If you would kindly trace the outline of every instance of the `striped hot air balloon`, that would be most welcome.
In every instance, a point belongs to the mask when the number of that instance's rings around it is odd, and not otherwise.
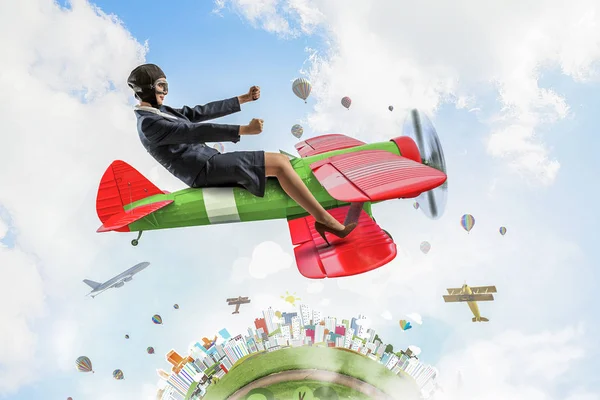
[[[127,333],[125,336],[125,339],[129,339],[130,337]]]
[[[301,125],[297,124],[296,124],[292,126],[291,131],[292,135],[299,139],[303,134],[303,128]]]
[[[307,79],[303,78],[297,78],[292,85],[292,90],[296,96],[302,99],[306,102],[306,100],[310,94],[312,87],[311,83]]]
[[[162,324],[162,319],[160,315],[157,314],[152,317],[152,320],[155,325],[156,324]]]
[[[345,108],[349,109],[349,108],[351,104],[351,99],[348,97],[346,96],[342,98],[341,103]]]
[[[466,214],[461,217],[461,225],[468,233],[472,229],[475,223],[475,220],[473,216],[469,214]]]
[[[404,320],[400,320],[399,323],[401,329],[405,331],[412,328],[411,323],[408,321]]]
[[[153,347],[147,347],[147,353],[150,354],[154,354],[155,352]]]
[[[113,375],[114,379],[119,380],[120,380],[124,379],[124,375],[122,371],[119,369],[117,369],[113,371]]]
[[[81,372],[90,372],[95,373],[92,369],[92,365],[91,361],[88,357],[84,356],[81,356],[76,359],[76,365],[77,369]]]
[[[431,245],[428,241],[424,241],[420,244],[420,248],[423,253],[426,254],[430,251],[431,247]]]
[[[217,143],[213,145],[213,148],[220,152],[220,153],[224,153],[225,152],[225,148],[223,144],[221,143]]]
[[[415,210],[419,209],[420,206],[418,202],[415,201],[413,204],[414,209],[417,209]]]
[[[505,235],[507,231],[506,227],[503,227],[503,226],[499,228],[499,233],[504,236]]]
[[[174,304],[173,307],[175,309],[179,309],[179,305],[178,304]]]

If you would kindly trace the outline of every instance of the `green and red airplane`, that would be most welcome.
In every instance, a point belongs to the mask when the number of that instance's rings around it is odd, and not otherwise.
[[[322,135],[300,142],[295,146],[301,157],[289,160],[293,167],[322,206],[341,222],[347,223],[358,221],[358,227],[343,240],[331,235],[329,247],[314,229],[314,219],[283,191],[276,179],[267,179],[264,197],[260,198],[239,187],[188,188],[171,193],[159,189],[134,168],[120,160],[114,161],[104,173],[99,186],[96,203],[97,213],[103,225],[96,231],[139,232],[132,245],[137,245],[143,231],[216,224],[287,218],[299,273],[308,278],[317,279],[355,275],[381,267],[396,257],[396,246],[391,236],[377,225],[372,216],[371,203],[401,198],[414,198],[422,194],[428,197],[433,214],[439,214],[432,192],[446,186],[447,179],[442,151],[435,131],[427,118],[414,109],[407,121],[415,139],[408,136],[400,136],[387,142],[368,144],[341,134]],[[431,127],[425,133],[429,136],[423,136],[423,125]]]

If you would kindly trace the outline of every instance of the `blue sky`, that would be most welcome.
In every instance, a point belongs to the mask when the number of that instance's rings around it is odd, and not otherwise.
[[[510,2],[488,10],[475,1],[461,0],[451,11],[428,3],[414,5],[396,1],[339,3],[324,0],[181,2],[175,7],[152,1],[96,1],[103,13],[116,15],[123,25],[93,11],[85,0],[73,1],[72,13],[47,0],[35,0],[26,7],[20,1],[0,6],[0,13],[14,17],[0,28],[0,42],[8,56],[0,80],[10,95],[0,98],[0,109],[6,125],[2,132],[0,188],[0,231],[0,275],[7,284],[0,296],[6,329],[0,330],[0,398],[17,399],[47,398],[104,399],[151,398],[156,391],[156,369],[168,367],[162,356],[173,347],[183,354],[190,343],[226,327],[231,333],[244,331],[266,306],[291,310],[279,296],[290,291],[324,314],[348,319],[359,314],[367,315],[382,338],[398,346],[418,345],[422,350],[421,359],[438,367],[442,384],[447,388],[440,400],[451,399],[458,369],[467,391],[492,398],[598,400],[600,383],[592,368],[598,356],[599,323],[594,318],[598,306],[597,229],[597,127],[600,14],[594,1],[552,2],[552,8],[540,0],[525,10]],[[406,199],[374,205],[376,221],[392,234],[398,246],[398,258],[386,266],[358,277],[315,282],[304,279],[296,270],[286,222],[276,221],[146,232],[135,249],[129,243],[135,234],[98,233],[95,200],[98,181],[113,159],[125,160],[166,191],[185,187],[147,155],[136,135],[131,94],[125,83],[129,71],[143,61],[161,65],[170,83],[169,106],[193,105],[240,95],[253,85],[261,86],[262,99],[219,121],[243,125],[254,117],[266,120],[263,134],[225,145],[227,151],[261,149],[295,151],[291,125],[302,123],[305,137],[340,132],[372,143],[399,136],[406,109],[417,106],[432,115],[447,157],[450,191],[445,217],[430,222]],[[488,324],[472,324],[467,306],[442,303],[443,290],[466,281],[472,285],[497,285],[496,302],[480,305]],[[92,300],[82,279],[104,281],[143,260],[152,264],[121,289],[113,289]],[[304,69],[314,88],[307,105],[292,94],[290,82],[301,74]],[[250,296],[254,301],[234,317],[223,300],[238,295]],[[398,330],[398,320],[413,312],[421,313],[424,323],[405,333]],[[81,374],[74,370],[74,360],[82,354],[91,357],[97,374]],[[477,224],[468,236],[458,223],[463,213],[473,213]],[[349,112],[338,103],[347,94],[354,101]],[[433,244],[426,257],[418,249],[422,239]],[[265,255],[263,242],[274,242],[280,249]],[[115,368],[123,369],[125,380],[116,382],[111,375]],[[259,264],[268,276],[260,280],[252,270]],[[160,313],[165,325],[153,326],[151,316]],[[76,90],[89,94],[85,102],[70,93]],[[426,30],[419,22],[423,14],[431,22]],[[496,231],[502,224],[509,229],[504,238]],[[156,355],[145,354],[147,345],[156,348]],[[220,15],[211,11],[221,3]]]

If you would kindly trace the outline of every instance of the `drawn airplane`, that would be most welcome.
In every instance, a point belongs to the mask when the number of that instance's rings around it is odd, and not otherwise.
[[[202,338],[203,343],[203,347],[208,350],[209,349],[215,344],[217,340],[217,337],[216,334],[212,340],[210,340],[207,338],[206,337]]]
[[[146,262],[142,262],[103,283],[100,283],[86,279],[82,281],[93,289],[92,292],[88,293],[87,295],[93,298],[108,289],[113,288],[119,288],[123,286],[127,282],[131,281],[134,275],[146,268],[150,263]]]
[[[444,156],[437,134],[429,119],[414,109],[404,124],[404,135],[385,142],[368,144],[341,134],[331,134],[314,137],[295,144],[301,158],[292,157],[290,163],[322,206],[343,224],[358,222],[357,228],[345,240],[330,236],[329,247],[314,228],[314,218],[310,216],[285,193],[275,178],[268,178],[264,197],[256,197],[239,187],[188,188],[172,193],[159,189],[134,168],[123,161],[114,161],[102,176],[96,199],[97,214],[103,225],[96,231],[139,232],[131,244],[137,246],[142,231],[274,219],[287,219],[298,269],[303,276],[313,279],[340,277],[360,274],[381,267],[394,259],[397,253],[396,246],[391,236],[374,221],[371,210],[371,203],[402,198],[418,198],[421,210],[429,217],[435,219],[441,216],[446,203],[447,179]]]
[[[477,301],[493,301],[495,297],[490,293],[496,293],[496,286],[469,287],[466,283],[460,288],[451,288],[447,289],[449,295],[444,295],[443,297],[445,302],[466,302],[474,315],[472,319],[473,322],[488,322],[489,318],[481,317]]]
[[[229,298],[227,299],[228,305],[235,305],[235,311],[231,313],[233,314],[239,314],[239,309],[241,304],[246,304],[251,302],[251,300],[246,297],[239,296],[238,298]]]

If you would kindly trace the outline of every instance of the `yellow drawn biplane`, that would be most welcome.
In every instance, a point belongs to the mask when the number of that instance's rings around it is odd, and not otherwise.
[[[493,301],[495,297],[490,293],[496,293],[496,286],[469,287],[466,283],[460,288],[448,288],[447,290],[449,294],[443,296],[445,302],[467,302],[470,309],[475,317],[471,318],[473,322],[488,322],[489,318],[481,317],[477,301]]]

